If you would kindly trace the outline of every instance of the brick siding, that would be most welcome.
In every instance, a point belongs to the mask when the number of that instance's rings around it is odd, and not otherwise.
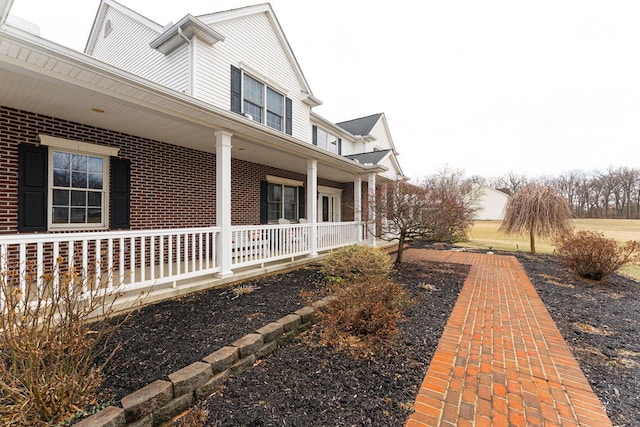
[[[173,228],[215,225],[216,194],[215,183],[216,165],[215,154],[186,148],[74,122],[0,106],[0,232],[17,232],[17,217],[18,145],[23,142],[39,145],[39,134],[120,148],[119,157],[131,160],[131,229]],[[260,182],[270,175],[306,182],[306,175],[244,161],[232,159],[232,224],[237,225],[259,224]],[[353,220],[353,209],[349,210],[344,205],[353,205],[353,184],[343,184],[319,178],[318,185],[343,189],[343,220]]]

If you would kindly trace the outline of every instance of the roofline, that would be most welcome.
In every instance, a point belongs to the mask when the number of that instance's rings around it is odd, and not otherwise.
[[[275,30],[285,46],[285,50],[290,62],[294,67],[301,84],[305,90],[304,94],[309,102],[310,107],[322,105],[322,101],[315,97],[294,53],[278,19],[270,3],[263,3],[254,5],[242,7],[225,11],[215,12],[208,14],[196,16],[206,24],[212,24],[259,13],[266,13],[273,22]]]
[[[0,25],[4,24],[8,17],[14,0],[0,0]]]
[[[101,0],[100,4],[97,11],[84,49],[84,53],[91,54],[95,45],[96,39],[99,35],[102,20],[103,20],[109,7],[111,7],[147,26],[151,29],[159,33],[163,32],[164,27],[156,22],[133,10],[113,0]]]
[[[138,76],[98,60],[84,53],[77,51],[10,25],[4,25],[0,30],[0,35],[9,43],[22,46],[54,59],[62,61],[110,79],[139,91],[175,105],[150,104],[151,97],[137,98],[116,92],[100,86],[92,86],[90,81],[75,79],[46,68],[46,61],[36,64],[23,59],[0,55],[0,62],[44,77],[52,81],[60,80],[88,91],[92,91],[162,113],[187,120],[195,124],[228,130],[240,134],[258,134],[262,138],[272,139],[274,147],[300,156],[325,161],[328,165],[350,173],[384,172],[387,168],[360,165],[340,155],[331,153],[304,141],[246,119],[245,117],[212,105],[191,96]],[[219,122],[216,126],[212,126],[211,120],[195,117],[196,112],[214,116]],[[177,110],[181,111],[180,115],[175,115]],[[257,139],[255,143],[265,143]]]
[[[325,118],[321,116],[317,113],[311,110],[310,115],[311,119],[321,123],[326,126],[339,133],[343,136],[348,138],[354,142],[357,140],[357,137],[346,130],[340,127],[334,123]]]
[[[184,41],[180,32],[191,26],[201,31],[214,40],[212,44],[217,42],[226,40],[224,36],[195,17],[189,14],[188,14],[175,24],[168,28],[156,38],[150,42],[150,47],[166,54],[171,52],[165,52],[161,49],[162,45],[166,43],[171,39],[175,37],[180,37]]]

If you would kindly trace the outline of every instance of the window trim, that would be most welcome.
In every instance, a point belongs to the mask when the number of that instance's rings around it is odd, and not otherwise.
[[[284,187],[291,187],[295,188],[295,195],[296,199],[294,208],[295,218],[288,220],[295,222],[300,220],[300,208],[301,204],[300,195],[300,187],[303,187],[303,182],[286,178],[266,175],[267,189],[269,185],[277,185],[281,186],[282,199],[280,202],[280,218],[273,220],[268,218],[268,206],[267,209],[267,223],[274,224],[281,218],[285,218],[284,213],[285,198],[284,197]],[[267,207],[271,202],[269,201],[267,195]],[[266,194],[269,194],[268,189]]]
[[[47,177],[47,229],[52,231],[63,230],[72,231],[101,230],[105,230],[109,228],[110,198],[110,157],[118,154],[120,148],[105,146],[43,135],[39,135],[42,144],[50,147],[47,160],[48,164]],[[99,157],[103,159],[103,173],[102,206],[101,223],[96,223],[80,224],[76,223],[66,224],[57,224],[53,222],[53,175],[54,171],[53,164],[53,159],[55,151],[94,157]]]
[[[267,79],[253,72],[249,71],[244,67],[240,67],[241,76],[240,82],[241,113],[256,122],[266,126],[274,130],[286,133],[286,118],[287,120],[286,109],[287,96],[286,91],[273,84]],[[257,105],[245,97],[245,76],[249,77],[262,85],[262,97],[263,105],[259,106],[262,110],[262,116],[260,122],[249,112],[245,111],[245,102],[255,105]],[[268,113],[271,111],[268,100],[268,93],[269,89],[281,97],[282,101],[281,122],[280,128],[273,127],[268,124]]]

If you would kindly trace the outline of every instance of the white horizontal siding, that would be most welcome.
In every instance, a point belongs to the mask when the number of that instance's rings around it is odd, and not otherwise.
[[[197,69],[198,97],[226,110],[230,110],[230,65],[239,66],[242,62],[261,74],[258,78],[264,77],[274,84],[275,89],[286,88],[286,96],[292,99],[293,113],[293,136],[311,143],[310,110],[301,100],[302,87],[274,27],[266,13],[260,13],[210,25],[217,31],[225,36],[225,40],[205,49],[198,49]],[[206,24],[206,16],[202,19]]]
[[[391,156],[387,156],[386,158],[382,160],[379,164],[388,168],[388,170],[384,172],[379,174],[381,176],[394,181],[398,179],[398,175],[396,170],[391,160]]]
[[[184,93],[188,93],[189,87],[189,52],[187,44],[166,56],[150,47],[149,43],[159,35],[157,31],[113,8],[108,8],[104,22],[111,19],[112,31],[105,39],[103,28],[98,35],[93,53],[94,57],[117,67]]]

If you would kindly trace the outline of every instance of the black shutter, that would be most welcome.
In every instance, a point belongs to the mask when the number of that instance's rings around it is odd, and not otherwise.
[[[307,218],[306,215],[306,210],[305,208],[306,204],[305,193],[305,187],[298,187],[298,201],[299,213],[298,217],[301,218]]]
[[[46,146],[37,146],[26,144],[20,144],[18,151],[19,158],[18,163],[18,231],[47,231],[47,214],[48,209],[47,198],[48,190],[47,186],[48,174],[48,150]]]
[[[110,160],[110,191],[111,203],[110,216],[111,220],[110,225],[110,229],[125,229],[130,227],[130,177],[131,173],[129,160],[112,157]]]
[[[342,139],[340,138],[338,138],[338,154],[341,155],[342,155]]]
[[[312,129],[312,143],[317,146],[318,144],[317,126],[313,124]]]
[[[260,224],[268,224],[268,181],[260,181]]]
[[[285,98],[285,131],[287,134],[292,135],[292,101],[289,97]]]
[[[242,112],[242,93],[241,76],[242,78],[241,70],[231,64],[231,111],[241,114]]]

